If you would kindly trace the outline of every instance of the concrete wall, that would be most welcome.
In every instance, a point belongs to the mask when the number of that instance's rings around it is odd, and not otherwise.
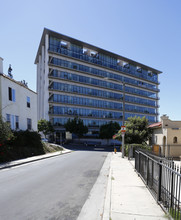
[[[4,75],[0,75],[0,88],[1,106],[0,106],[2,114],[2,116],[6,121],[6,114],[14,115],[15,116],[19,116],[19,129],[24,130],[28,129],[27,128],[27,118],[30,118],[32,121],[32,130],[36,131],[37,129],[37,94],[31,90],[22,85],[18,82]],[[9,96],[8,87],[9,87],[15,90],[15,102],[9,100]],[[30,108],[27,107],[27,96],[30,97]]]
[[[172,145],[177,145],[175,144],[180,145],[181,145],[181,129],[177,130],[170,128],[168,128],[167,131],[168,135],[167,133],[167,144]],[[174,137],[177,137],[177,143],[174,143]]]
[[[163,138],[163,133],[162,128],[156,128],[158,129],[154,129],[153,132],[152,139],[152,143],[159,145],[162,145],[162,140],[163,140],[162,136]]]
[[[170,156],[175,157],[181,156],[181,129],[177,130],[171,129],[173,128],[169,128],[167,129],[168,131],[167,140],[167,144],[170,145]],[[177,139],[177,143],[174,143],[174,138],[176,137]]]
[[[169,156],[172,157],[180,157],[181,155],[181,145],[178,146],[174,145],[176,146],[171,145],[170,147],[169,145]]]
[[[39,60],[37,64],[37,91],[38,99],[37,97],[38,115],[38,120],[43,119],[49,120],[49,115],[48,113],[49,109],[49,105],[48,101],[49,97],[49,90],[48,92],[49,81],[48,77],[49,69],[47,63],[48,65],[48,35],[46,35],[45,38],[45,44],[41,49],[41,55],[39,55]]]
[[[163,117],[162,121],[162,124],[163,128],[181,128],[181,121],[173,121],[169,119],[165,119]]]

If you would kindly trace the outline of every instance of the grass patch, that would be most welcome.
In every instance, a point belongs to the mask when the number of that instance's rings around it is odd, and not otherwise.
[[[115,179],[112,175],[111,180],[115,180]]]
[[[173,219],[180,219],[181,217],[181,210],[176,210],[172,208],[169,209],[169,214],[171,215]]]
[[[47,143],[43,143],[43,148],[45,153],[51,153],[59,151],[63,151],[63,148],[58,145]]]

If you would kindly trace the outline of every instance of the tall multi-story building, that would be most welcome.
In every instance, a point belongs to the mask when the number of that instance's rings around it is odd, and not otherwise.
[[[12,130],[32,130],[37,131],[37,93],[28,88],[27,84],[23,81],[21,82],[17,81],[12,78],[12,74],[7,75],[3,73],[3,60],[0,56],[0,115],[3,117],[4,121],[8,121],[10,125]]]
[[[89,44],[58,33],[47,29],[44,29],[36,57],[35,62],[37,65],[37,82],[38,104],[38,119],[44,118],[51,121],[55,128],[58,134],[64,132],[63,126],[69,118],[73,118],[78,115],[89,128],[89,134],[97,134],[101,125],[111,121],[117,121],[121,126],[123,118],[123,97],[125,97],[125,121],[128,117],[135,116],[146,117],[150,123],[157,122],[158,116],[159,85],[158,76],[161,72],[155,69],[132,60]]]

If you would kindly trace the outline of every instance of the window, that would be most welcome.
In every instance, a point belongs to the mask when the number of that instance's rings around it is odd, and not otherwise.
[[[16,90],[12,89],[12,101],[15,102],[16,101],[15,98],[15,91]]]
[[[173,139],[173,143],[177,143],[177,137],[174,137]]]
[[[15,129],[19,129],[19,116],[15,116]]]
[[[27,118],[27,129],[30,130],[32,129],[32,123],[31,119]]]
[[[73,69],[77,69],[77,65],[75,64],[73,64]]]
[[[30,97],[27,96],[27,107],[30,108]]]
[[[6,114],[6,120],[10,125],[11,121],[10,118],[10,114]]]
[[[8,87],[8,90],[9,100],[15,102],[15,90],[10,87]]]
[[[9,100],[12,101],[12,88],[8,87],[9,96]]]
[[[155,144],[157,144],[157,136],[155,136]]]
[[[19,129],[19,116],[12,115],[10,114],[6,114],[6,120],[9,124],[12,130]]]
[[[11,115],[11,129],[14,130],[15,130],[15,116],[13,115]]]

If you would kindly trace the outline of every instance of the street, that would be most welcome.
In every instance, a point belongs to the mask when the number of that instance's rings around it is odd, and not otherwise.
[[[0,188],[1,192],[0,201],[0,220],[36,220],[40,219],[57,220],[73,220],[77,218],[97,178],[108,153],[101,151],[76,151],[69,154],[59,156],[47,159],[8,169],[2,170],[0,172]]]
[[[69,145],[64,145],[65,148],[71,150],[89,151],[99,151],[112,152],[114,151],[114,147],[117,148],[117,151],[120,151],[120,145],[117,145],[113,146],[115,145],[110,146],[104,145],[93,146],[92,144],[92,146],[88,146],[76,144],[67,144]]]

